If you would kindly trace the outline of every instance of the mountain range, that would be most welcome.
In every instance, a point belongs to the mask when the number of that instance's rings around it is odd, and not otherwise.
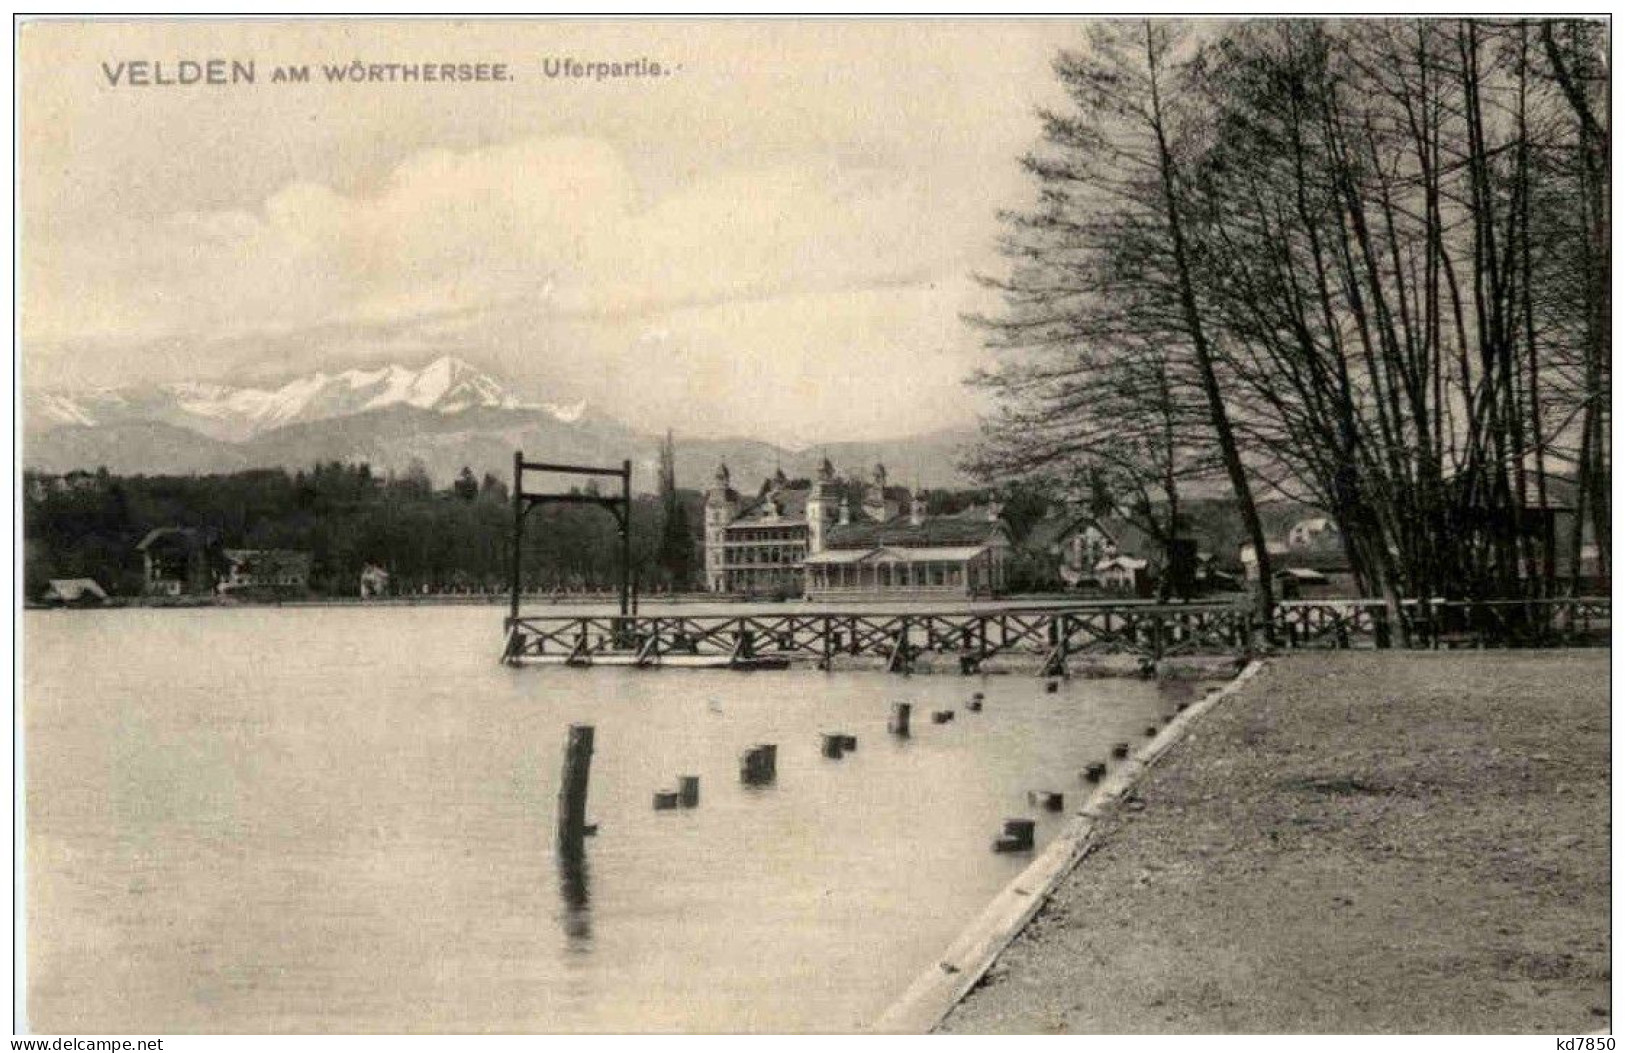
[[[299,376],[272,388],[187,381],[139,387],[24,393],[23,465],[49,473],[103,467],[117,474],[196,474],[260,468],[298,469],[335,460],[399,472],[419,460],[438,483],[446,483],[465,467],[509,478],[514,450],[523,449],[529,459],[610,465],[632,458],[636,490],[654,491],[660,438],[597,411],[584,402],[547,402],[522,398],[503,380],[453,356],[442,356],[418,368],[396,365]],[[729,464],[735,488],[752,492],[760,480],[780,469],[790,476],[810,476],[825,455],[843,472],[867,472],[876,461],[886,463],[893,483],[930,488],[970,486],[956,465],[963,446],[975,436],[970,430],[953,430],[878,442],[834,442],[796,451],[749,438],[677,440],[678,485],[703,490],[720,461]]]

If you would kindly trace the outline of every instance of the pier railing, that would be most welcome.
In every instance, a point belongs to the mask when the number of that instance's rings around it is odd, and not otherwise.
[[[827,665],[839,657],[881,658],[889,669],[904,671],[929,653],[953,658],[966,673],[977,671],[991,657],[1015,655],[1038,657],[1042,673],[1063,672],[1070,657],[1128,653],[1150,662],[1186,654],[1238,653],[1263,643],[1262,625],[1249,607],[1234,603],[1151,604],[1127,603],[953,611],[815,611],[738,614],[550,615],[509,618],[505,659],[517,663],[530,659],[589,665],[610,655],[623,664],[657,665],[670,656],[717,659],[740,664],[764,658],[801,658]],[[1612,609],[1609,597],[1484,601],[1407,600],[1397,606],[1397,619],[1384,600],[1290,600],[1276,606],[1270,633],[1276,645],[1288,648],[1423,647],[1571,644],[1606,639]]]
[[[1277,642],[1289,648],[1395,647],[1408,638],[1411,648],[1565,645],[1605,641],[1612,622],[1610,597],[1567,597],[1563,598],[1499,600],[1402,600],[1397,606],[1397,619],[1384,600],[1370,599],[1284,601],[1274,611]]]
[[[1253,635],[1253,613],[1232,603],[1157,606],[1144,605],[1014,608],[958,612],[808,612],[734,615],[540,616],[510,619],[507,659],[546,658],[586,664],[603,655],[635,656],[636,664],[656,664],[671,655],[726,657],[742,660],[771,656],[809,658],[825,664],[843,656],[881,658],[890,669],[905,670],[926,653],[954,657],[964,672],[975,672],[987,659],[1001,655],[1039,656],[1045,670],[1060,670],[1072,655],[1127,653],[1154,660],[1180,653],[1245,649]]]

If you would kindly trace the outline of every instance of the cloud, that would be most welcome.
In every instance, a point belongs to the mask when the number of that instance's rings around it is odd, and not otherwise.
[[[433,149],[405,159],[373,197],[347,197],[325,186],[297,182],[274,193],[257,212],[180,213],[155,222],[122,224],[58,246],[30,244],[30,297],[24,309],[24,337],[44,341],[122,337],[131,340],[184,336],[204,340],[348,322],[381,323],[530,296],[545,298],[561,312],[605,316],[732,298],[883,283],[947,266],[957,254],[953,223],[926,223],[927,195],[894,173],[867,170],[814,172],[790,167],[714,174],[644,206],[621,158],[607,143],[578,139],[526,140],[462,154]]]
[[[156,220],[123,222],[64,242],[32,242],[25,266],[24,337],[31,348],[121,346],[213,349],[209,354],[134,355],[145,371],[169,365],[197,377],[201,359],[221,372],[338,367],[412,349],[452,350],[517,372],[552,394],[616,399],[639,414],[716,425],[715,413],[695,415],[682,405],[727,405],[738,425],[803,434],[818,420],[844,429],[898,433],[967,406],[951,367],[910,389],[931,392],[937,408],[858,409],[865,393],[882,389],[937,346],[961,345],[955,296],[931,289],[960,286],[978,222],[933,199],[931,185],[880,169],[790,166],[709,172],[654,198],[641,188],[614,147],[588,138],[526,139],[466,152],[428,150],[407,157],[371,195],[347,195],[310,181],[287,184],[253,210],[176,213]],[[652,350],[687,371],[656,382],[638,369]]]

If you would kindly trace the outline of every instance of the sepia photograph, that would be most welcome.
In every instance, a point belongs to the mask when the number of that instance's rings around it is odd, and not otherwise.
[[[1559,1049],[1611,1050],[1611,17],[1555,14],[1405,17],[14,17],[13,1033],[63,1043],[11,1048],[161,1050],[186,1036],[970,1034],[1556,1036]]]

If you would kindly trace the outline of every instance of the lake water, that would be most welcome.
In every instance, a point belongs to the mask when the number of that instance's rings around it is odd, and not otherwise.
[[[513,669],[500,664],[501,612],[488,607],[30,611],[23,622],[28,1026],[36,1032],[285,1032],[838,1031],[861,1028],[883,1010],[1031,858],[989,851],[1005,816],[1035,815],[1041,846],[1065,820],[1028,807],[1029,788],[1064,789],[1069,813],[1082,798],[1077,771],[1200,688],[1125,680],[1072,680],[1050,695],[1036,676],[899,676],[877,672]],[[562,873],[553,848],[555,804],[566,726],[575,721],[596,726],[588,818],[601,824],[582,874]],[[779,743],[778,781],[765,788],[740,785],[737,754],[753,742]],[[684,773],[702,777],[699,809],[655,813],[650,796]],[[897,741],[884,732],[890,702],[914,703],[914,737]],[[860,748],[840,761],[820,756],[820,730],[854,733]],[[935,727],[928,711],[952,707],[958,718]],[[984,713],[963,710],[975,690],[988,695]]]

